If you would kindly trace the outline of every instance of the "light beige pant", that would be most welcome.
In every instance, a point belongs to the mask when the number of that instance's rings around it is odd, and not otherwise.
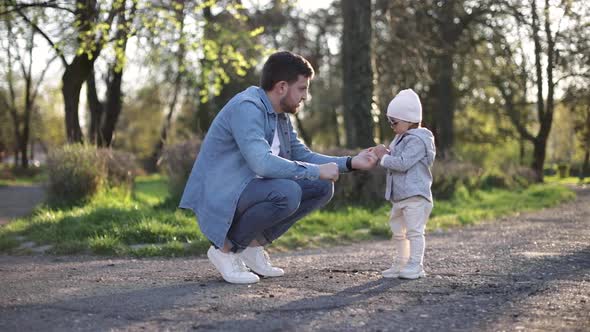
[[[393,234],[393,239],[397,254],[394,260],[401,266],[405,265],[409,261],[419,263],[422,267],[425,248],[425,227],[433,207],[433,203],[420,196],[414,196],[394,203],[391,211],[389,223]]]

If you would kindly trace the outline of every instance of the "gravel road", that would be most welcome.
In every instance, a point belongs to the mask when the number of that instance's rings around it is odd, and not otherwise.
[[[36,205],[42,202],[45,198],[46,194],[44,188],[40,186],[0,186],[0,226],[1,226],[9,222],[12,218],[24,216],[30,213]]]
[[[413,281],[380,278],[380,271],[389,265],[392,245],[387,241],[357,243],[353,245],[276,254],[272,255],[274,264],[285,268],[287,274],[282,278],[266,279],[255,285],[231,285],[224,282],[204,257],[169,259],[146,259],[56,256],[0,256],[0,331],[120,331],[184,330],[263,331],[389,331],[590,331],[590,188],[578,189],[578,200],[554,208],[428,235],[425,261],[428,278]]]

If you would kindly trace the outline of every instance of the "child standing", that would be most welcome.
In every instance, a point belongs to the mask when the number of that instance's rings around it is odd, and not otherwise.
[[[417,279],[425,276],[423,265],[423,259],[425,247],[425,227],[433,206],[433,200],[431,191],[432,179],[431,168],[434,161],[436,152],[433,135],[430,130],[421,127],[422,115],[422,109],[419,97],[412,89],[406,89],[398,93],[388,105],[387,115],[390,125],[396,134],[388,150],[383,144],[372,149],[380,160],[380,165],[387,169],[386,189],[385,198],[393,203],[389,222],[393,235],[393,240],[396,251],[392,267],[382,272],[384,277],[391,278]]]

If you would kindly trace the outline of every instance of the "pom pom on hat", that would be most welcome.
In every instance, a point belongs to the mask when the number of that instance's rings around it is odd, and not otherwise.
[[[388,106],[387,111],[387,116],[397,119],[413,123],[420,123],[422,120],[422,109],[420,100],[418,95],[411,89],[406,89],[399,92],[391,101]]]

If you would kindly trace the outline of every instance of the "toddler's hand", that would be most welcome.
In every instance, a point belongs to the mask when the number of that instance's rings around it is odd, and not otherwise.
[[[371,148],[372,152],[376,155],[378,159],[381,159],[384,155],[389,154],[389,150],[383,145],[381,144]]]

